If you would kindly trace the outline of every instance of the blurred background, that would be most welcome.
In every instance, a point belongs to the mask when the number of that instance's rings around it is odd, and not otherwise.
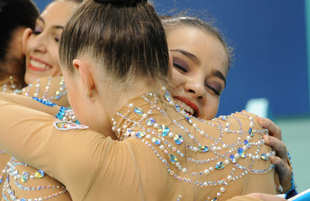
[[[310,57],[309,53],[310,43],[310,0],[250,0],[220,0],[152,0],[158,13],[162,15],[184,11],[189,15],[205,19],[214,18],[214,25],[218,27],[234,49],[235,59],[228,75],[226,87],[222,95],[218,115],[227,114],[244,109],[250,110],[259,115],[266,116],[274,121],[282,129],[283,140],[291,154],[296,183],[300,192],[309,188],[310,173],[306,167],[310,167],[310,119]],[[52,0],[34,0],[41,11]]]

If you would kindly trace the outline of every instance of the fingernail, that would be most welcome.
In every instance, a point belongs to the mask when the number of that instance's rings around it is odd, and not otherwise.
[[[269,140],[269,136],[268,135],[264,135],[264,140],[266,140],[264,141]]]

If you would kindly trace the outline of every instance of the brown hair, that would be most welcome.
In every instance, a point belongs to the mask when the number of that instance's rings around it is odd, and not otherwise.
[[[217,28],[213,26],[209,23],[203,21],[197,18],[193,17],[185,17],[187,16],[182,17],[162,16],[160,18],[165,29],[167,34],[169,34],[169,31],[179,27],[182,26],[191,26],[202,30],[209,34],[210,34],[214,36],[219,39],[219,40],[223,45],[226,51],[228,58],[228,71],[229,69],[232,61],[233,55],[233,48],[229,47],[226,42],[225,39]]]
[[[150,85],[156,82],[166,83],[168,79],[168,62],[169,58],[165,32],[159,19],[153,7],[144,0],[133,0],[129,1],[123,0],[102,0],[104,1],[85,0],[74,13],[67,23],[63,32],[60,42],[60,61],[62,68],[72,73],[73,69],[72,61],[80,55],[86,53],[94,59],[102,69],[114,80],[122,82],[127,81],[133,78],[142,78],[148,80]]]

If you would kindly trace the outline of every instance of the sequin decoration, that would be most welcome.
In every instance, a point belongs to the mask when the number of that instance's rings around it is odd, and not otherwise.
[[[219,199],[215,198],[210,201],[217,201]]]
[[[137,107],[133,109],[135,110],[134,111],[138,116],[142,116],[143,112],[143,110],[141,108]]]
[[[152,141],[155,145],[160,145],[161,144],[161,140],[155,137],[154,138],[153,136]]]
[[[61,106],[58,113],[57,113],[55,117],[59,119],[60,120],[62,120],[65,115],[65,113],[68,109],[69,111],[69,109],[63,106]]]
[[[61,92],[60,91],[56,91],[55,95],[54,96],[55,99],[57,100],[61,98],[62,96]]]
[[[238,113],[227,116],[222,116],[218,119],[210,121],[199,119],[189,114],[181,107],[173,102],[173,96],[165,91],[160,96],[164,100],[164,104],[154,93],[147,93],[140,98],[147,104],[136,104],[143,109],[144,113],[141,117],[135,114],[133,105],[120,112],[112,119],[114,131],[118,134],[126,136],[130,132],[130,137],[134,136],[138,140],[135,134],[139,131],[146,131],[145,136],[139,140],[146,145],[155,155],[158,159],[167,169],[170,176],[178,182],[183,182],[187,184],[191,184],[196,188],[206,187],[211,188],[215,187],[213,193],[205,196],[205,200],[220,200],[225,197],[221,196],[227,191],[226,186],[231,185],[248,174],[265,174],[274,168],[268,163],[264,169],[254,169],[259,158],[261,163],[266,163],[260,157],[262,153],[266,153],[269,161],[272,153],[261,152],[264,142],[262,137],[268,130],[254,126],[253,116],[246,113]],[[233,142],[225,138],[227,135],[236,135]],[[215,180],[210,176],[219,173],[221,170],[221,177]],[[208,134],[211,130],[215,130],[219,135]],[[151,116],[155,121],[154,125],[151,121]],[[242,117],[248,119],[243,123]],[[187,164],[195,164],[195,168]],[[235,120],[236,124],[230,125]],[[169,118],[169,124],[165,123]],[[169,101],[168,105],[165,101]]]
[[[178,162],[177,158],[173,155],[171,154],[170,153],[169,158],[172,164],[174,164]]]
[[[153,126],[155,123],[155,119],[153,118],[149,118],[146,120],[146,124],[149,126]]]
[[[64,131],[68,130],[81,129],[86,129],[90,127],[87,126],[78,124],[69,122],[59,121],[58,122],[54,122],[54,127],[58,129],[58,130],[62,130]]]
[[[224,169],[225,165],[221,160],[220,162],[216,163],[215,168],[218,170]]]
[[[45,174],[43,170],[37,170],[39,171],[35,172],[34,176],[39,179],[44,177]]]
[[[23,183],[28,181],[29,177],[29,173],[28,172],[24,172],[22,173],[21,182],[23,182]]]
[[[250,136],[253,137],[254,136],[254,132],[252,128],[250,128],[249,131],[248,131]]]
[[[246,156],[244,151],[243,148],[238,148],[238,154],[239,154],[241,158],[245,158],[245,156]]]
[[[182,136],[180,135],[175,135],[174,138],[174,140],[177,145],[181,145],[182,144],[184,140]]]
[[[144,137],[146,134],[146,132],[144,131],[139,131],[136,133],[136,137],[140,139]]]
[[[265,160],[266,162],[268,158],[267,155],[268,154],[261,154],[261,159]]]
[[[186,116],[185,119],[186,119],[188,123],[193,124],[193,123],[190,117]]]
[[[181,109],[179,105],[175,104],[175,109],[179,114],[181,111]]]
[[[248,147],[250,147],[249,141],[245,139],[244,142],[244,144]]]
[[[40,99],[36,97],[32,97],[32,99],[37,101],[47,106],[52,107],[56,106],[57,104],[51,102],[41,99]]]
[[[207,146],[199,146],[198,149],[199,152],[204,153],[210,150],[209,149]]]
[[[170,93],[166,91],[164,97],[169,103],[171,101],[171,97]]]
[[[237,163],[237,160],[233,154],[231,154],[230,157],[231,162],[233,163]]]
[[[168,135],[170,131],[170,129],[165,125],[161,125],[158,129],[158,133],[162,136],[164,137]]]

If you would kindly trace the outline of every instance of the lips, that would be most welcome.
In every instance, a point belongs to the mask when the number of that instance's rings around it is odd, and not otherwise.
[[[173,97],[175,98],[175,102],[179,105],[186,111],[190,114],[197,117],[199,114],[199,110],[198,106],[186,98],[177,96]]]
[[[39,59],[38,59],[31,57],[30,56],[30,60],[29,63],[28,68],[35,71],[44,71],[48,70],[52,68],[52,66],[51,66],[45,62]]]

